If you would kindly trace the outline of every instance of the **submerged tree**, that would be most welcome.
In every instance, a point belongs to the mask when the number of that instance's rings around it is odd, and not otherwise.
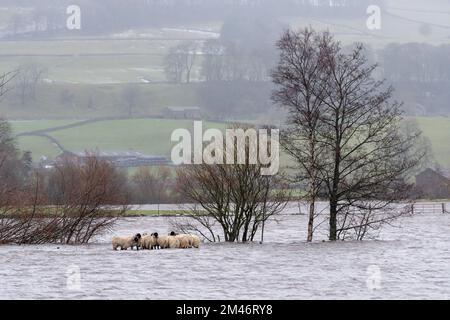
[[[330,37],[327,33],[317,34],[311,30],[307,29],[299,33],[286,32],[278,42],[277,45],[281,52],[280,61],[272,76],[277,87],[272,96],[273,101],[288,108],[289,113],[288,124],[282,135],[282,145],[287,153],[296,160],[297,168],[294,183],[304,182],[306,190],[305,198],[309,204],[307,242],[313,240],[314,220],[317,214],[316,204],[322,184],[319,174],[321,160],[324,156],[325,149],[323,144],[319,143],[319,127],[322,125],[319,118],[324,108],[323,95],[325,94],[323,85],[324,65],[323,61],[326,54],[326,50]]]
[[[177,181],[178,191],[183,198],[191,204],[187,206],[191,213],[187,222],[175,223],[175,227],[184,232],[195,231],[202,234],[208,241],[221,241],[218,229],[222,231],[223,239],[228,242],[242,242],[253,241],[257,232],[269,218],[281,212],[286,205],[289,195],[285,190],[285,184],[279,175],[261,175],[261,169],[267,167],[258,160],[256,162],[249,159],[257,153],[258,146],[253,145],[245,138],[242,144],[234,140],[235,147],[233,151],[229,149],[224,148],[220,155],[218,153],[213,156],[224,160],[209,164],[205,163],[201,164],[184,165],[177,170]],[[228,156],[233,157],[235,164],[226,164],[225,158]],[[239,160],[239,151],[245,149],[245,158]],[[245,136],[252,133],[247,130]]]
[[[293,155],[301,167],[308,172],[307,177],[312,185],[323,186],[323,192],[329,203],[329,240],[338,240],[343,231],[388,222],[400,215],[404,210],[396,208],[393,203],[406,200],[410,186],[407,181],[411,172],[420,162],[425,152],[419,148],[420,131],[406,132],[402,129],[403,114],[400,103],[391,101],[393,88],[385,86],[384,81],[377,81],[372,76],[378,65],[368,65],[363,46],[358,44],[349,52],[344,51],[339,43],[326,33],[316,33],[310,29],[296,33],[287,30],[279,43],[281,51],[281,60],[274,77],[279,89],[275,94],[276,101],[288,108],[293,119],[290,124],[290,130],[286,136],[285,148]],[[305,48],[310,38],[322,39],[312,45],[311,52],[319,52],[319,59],[310,54],[305,57]],[[314,147],[305,150],[298,147],[296,140],[314,141]],[[316,108],[312,110],[314,125],[308,124],[308,104],[304,102],[311,101]],[[312,154],[312,150],[321,157],[319,162],[312,161],[310,156],[302,156]],[[312,137],[307,135],[308,130],[313,132]],[[312,78],[312,84],[305,81]]]

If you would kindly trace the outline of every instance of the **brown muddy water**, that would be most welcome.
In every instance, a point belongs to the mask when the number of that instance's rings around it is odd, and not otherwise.
[[[203,243],[200,249],[136,251],[113,251],[110,242],[113,235],[126,235],[138,232],[167,232],[171,230],[170,221],[174,218],[160,217],[128,218],[120,221],[112,232],[96,239],[94,243],[84,246],[62,246],[54,245],[32,246],[0,246],[0,299],[450,299],[450,214],[434,213],[423,213],[401,219],[396,227],[385,227],[376,241],[322,242],[325,237],[324,232],[319,232],[315,243],[305,243],[306,216],[296,215],[283,215],[276,221],[270,221],[266,227],[265,242],[246,244]]]

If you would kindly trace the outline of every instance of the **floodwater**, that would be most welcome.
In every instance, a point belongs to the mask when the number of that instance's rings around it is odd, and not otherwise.
[[[142,251],[113,251],[109,241],[114,234],[126,235],[138,232],[167,232],[171,229],[170,222],[173,218],[159,217],[129,218],[120,221],[114,231],[99,238],[90,245],[82,246],[0,246],[0,299],[450,299],[450,214],[428,212],[401,218],[397,226],[384,228],[377,241],[321,242],[326,237],[324,233],[319,232],[315,243],[305,243],[306,216],[297,215],[285,215],[267,224],[264,243],[241,244],[205,243],[198,249],[182,249]]]

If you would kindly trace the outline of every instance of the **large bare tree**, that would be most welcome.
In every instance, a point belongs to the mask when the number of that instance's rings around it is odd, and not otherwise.
[[[295,155],[298,163],[304,168],[314,168],[315,175],[308,174],[308,179],[315,180],[314,184],[323,186],[324,195],[329,203],[329,240],[337,240],[344,230],[348,229],[350,220],[352,229],[367,225],[390,221],[399,215],[392,204],[407,199],[409,187],[408,179],[412,170],[420,163],[425,153],[418,146],[420,131],[406,132],[402,128],[403,115],[400,103],[391,101],[393,88],[385,85],[384,81],[376,81],[372,75],[378,65],[369,65],[364,54],[364,47],[358,43],[349,52],[342,49],[340,43],[326,33],[316,33],[312,29],[298,32],[286,31],[278,45],[282,51],[280,64],[275,72],[275,81],[278,85],[278,90],[275,94],[276,101],[286,106],[302,123],[291,123],[292,134],[287,136],[288,143],[284,143],[289,153]],[[304,127],[314,130],[314,152],[320,152],[320,161],[318,165],[306,157],[298,156],[299,151],[292,139],[303,138]],[[308,97],[317,106],[313,120],[318,122],[313,126],[303,123],[306,118],[302,114],[306,109],[305,104],[291,103],[298,97]],[[310,37],[323,40],[312,45],[321,56],[318,60],[313,56],[304,58],[304,45]],[[304,80],[312,77],[318,81],[310,84]],[[388,214],[384,217],[372,218],[375,213]],[[318,64],[318,68],[303,68],[309,64]],[[367,219],[367,212],[371,212],[371,219]],[[287,80],[283,78],[284,73],[288,75]]]
[[[293,182],[304,184],[306,191],[305,198],[309,204],[307,242],[313,241],[314,221],[317,214],[316,204],[322,184],[319,174],[321,166],[321,160],[324,156],[325,149],[323,144],[319,143],[319,128],[321,124],[319,118],[324,108],[323,98],[324,94],[323,76],[325,67],[324,62],[327,45],[330,40],[329,33],[317,34],[308,28],[298,33],[286,31],[277,44],[281,54],[279,63],[272,76],[274,82],[277,86],[273,93],[273,101],[288,108],[289,113],[288,124],[282,135],[282,145],[287,153],[296,160],[296,174]]]

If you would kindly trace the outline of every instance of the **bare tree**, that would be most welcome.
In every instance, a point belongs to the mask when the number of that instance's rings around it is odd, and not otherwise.
[[[377,65],[368,65],[363,53],[363,45],[357,45],[352,52],[346,54],[341,51],[339,43],[335,43],[326,61],[328,78],[325,100],[327,110],[320,119],[324,123],[321,134],[329,152],[329,159],[323,177],[329,194],[330,210],[330,240],[336,240],[338,235],[337,220],[340,213],[352,207],[357,207],[361,210],[389,210],[389,206],[394,202],[401,201],[407,198],[411,186],[407,181],[413,169],[419,165],[425,153],[415,148],[422,132],[418,131],[409,133],[402,132],[401,125],[403,120],[401,104],[391,101],[393,87],[385,88],[384,81],[374,81],[372,74]]]
[[[0,102],[1,100],[11,88],[8,86],[13,79],[17,76],[18,72],[17,71],[13,71],[11,72],[7,72],[0,75]]]
[[[346,219],[339,220],[342,215],[349,217],[349,213],[360,212],[359,226],[370,224],[365,213],[389,211],[393,203],[406,199],[411,186],[407,183],[412,171],[420,162],[424,155],[424,151],[416,148],[420,135],[418,131],[407,133],[401,130],[402,118],[401,104],[391,101],[392,87],[386,88],[384,81],[375,81],[372,75],[377,66],[368,64],[364,54],[364,47],[358,44],[349,53],[342,50],[339,42],[325,33],[317,35],[325,41],[320,43],[322,52],[318,69],[314,70],[319,81],[318,90],[313,86],[313,90],[305,91],[305,86],[295,85],[289,88],[291,97],[302,96],[309,94],[321,104],[315,119],[318,123],[315,128],[315,140],[321,151],[321,160],[316,173],[317,184],[322,184],[330,206],[329,225],[329,240],[337,240],[341,230],[347,228]],[[312,34],[311,30],[294,34],[290,30],[281,38],[301,48],[306,36]],[[283,67],[291,70],[295,75],[299,64],[287,62]],[[294,54],[293,62],[299,62],[296,56],[302,50],[291,50]],[[298,113],[295,105],[287,105],[293,114]],[[352,223],[354,229],[359,224]],[[291,153],[299,152],[293,149]],[[343,222],[338,227],[338,221]],[[378,222],[380,218],[372,220]]]
[[[53,243],[76,244],[83,244],[88,242],[95,236],[109,229],[126,210],[126,193],[124,189],[125,184],[122,178],[109,163],[100,160],[94,156],[89,156],[84,163],[66,160],[56,167],[49,177],[37,172],[24,184],[15,184],[3,185],[0,191],[0,243],[33,244]],[[49,185],[58,191],[57,195],[49,191]]]
[[[200,232],[209,240],[216,241],[220,239],[217,230],[218,225],[222,229],[223,239],[228,242],[243,241],[241,242],[253,241],[257,231],[267,219],[281,212],[284,208],[289,197],[284,183],[280,176],[271,176],[261,175],[262,163],[251,164],[249,160],[249,154],[254,151],[247,142],[245,148],[247,157],[244,164],[205,164],[185,165],[177,170],[178,190],[182,197],[192,203],[187,207],[191,212],[190,217],[196,224],[191,222],[189,226]],[[229,151],[225,150],[223,157]],[[185,226],[184,230],[189,229]]]
[[[0,120],[0,243],[23,243],[31,239],[37,239],[35,235],[37,230],[42,230],[42,226],[46,225],[52,221],[41,219],[34,219],[38,217],[36,208],[43,203],[44,195],[41,187],[40,181],[29,174],[31,158],[27,152],[21,157],[19,152],[15,145],[10,126],[8,122],[4,120]],[[40,236],[47,237],[45,234]]]
[[[167,167],[158,167],[154,170],[151,171],[148,167],[140,167],[132,177],[131,182],[132,186],[134,203],[143,203],[147,204],[156,203],[162,203],[167,201],[170,195],[171,187],[171,183],[173,179],[172,174]]]
[[[57,164],[50,178],[50,183],[56,192],[50,201],[54,206],[55,214],[61,217],[60,226],[62,230],[60,241],[64,243],[86,243],[94,236],[109,229],[127,209],[128,197],[126,189],[126,178],[108,162],[100,159],[93,154],[88,154],[83,161],[76,159],[66,159],[61,163]]]
[[[126,108],[128,117],[132,117],[133,116],[133,112],[137,105],[139,100],[140,92],[139,87],[135,85],[131,84],[130,84],[125,87],[124,88],[122,92],[122,98]]]
[[[225,47],[219,40],[215,39],[210,39],[205,42],[202,49],[203,58],[201,72],[206,81],[220,81],[224,80],[224,59]]]
[[[176,46],[171,48],[165,59],[164,66],[165,64],[165,72],[168,79],[176,83],[180,83],[184,82],[188,83],[191,81],[191,77],[192,71],[196,61],[197,53],[197,47],[196,43],[187,41],[183,42]]]
[[[18,73],[16,79],[16,88],[21,104],[25,105],[29,99],[36,99],[36,90],[38,85],[42,80],[46,72],[46,68],[39,65],[35,63],[29,63],[31,64],[24,65],[19,68]]]
[[[289,31],[285,32],[277,44],[281,54],[279,63],[272,76],[274,82],[277,86],[273,93],[272,100],[282,106],[287,107],[289,112],[288,127],[284,130],[281,141],[285,151],[297,162],[296,175],[293,182],[305,184],[306,192],[305,199],[309,204],[307,242],[313,241],[314,221],[317,214],[316,209],[316,204],[322,185],[319,173],[321,166],[321,160],[324,156],[325,148],[319,141],[318,133],[320,124],[319,118],[324,108],[323,95],[323,70],[324,66],[323,61],[326,54],[326,46],[330,39],[330,35],[326,33],[316,34],[312,29],[306,29],[297,33]]]

